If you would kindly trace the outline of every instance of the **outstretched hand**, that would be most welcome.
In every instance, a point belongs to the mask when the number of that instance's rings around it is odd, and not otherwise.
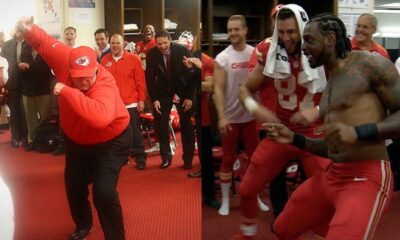
[[[23,16],[25,17],[21,17],[17,22],[17,27],[18,31],[25,32],[29,31],[32,27],[34,19],[33,16]]]
[[[287,144],[291,144],[293,141],[294,136],[294,132],[290,130],[284,125],[280,123],[263,123],[262,125],[265,130],[266,130],[268,138],[275,141],[279,143]]]

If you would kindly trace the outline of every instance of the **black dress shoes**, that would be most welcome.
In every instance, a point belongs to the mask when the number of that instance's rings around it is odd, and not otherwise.
[[[161,162],[160,167],[162,169],[168,168],[171,164],[171,160],[162,160],[162,164]]]
[[[91,231],[92,233],[92,228],[89,229],[76,229],[74,233],[72,233],[71,237],[70,235],[70,240],[85,240],[87,236],[88,236]]]

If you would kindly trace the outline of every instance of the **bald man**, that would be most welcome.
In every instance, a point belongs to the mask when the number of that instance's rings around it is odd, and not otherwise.
[[[373,53],[378,54],[390,59],[389,55],[387,51],[384,47],[373,41],[372,36],[376,32],[378,23],[377,18],[373,15],[368,13],[364,13],[360,15],[357,21],[355,35],[351,40],[352,50],[365,50]]]
[[[140,121],[138,112],[144,110],[144,102],[146,98],[146,86],[144,74],[140,59],[137,55],[124,51],[123,46],[123,40],[122,36],[118,34],[114,34],[111,38],[110,43],[111,53],[106,55],[102,58],[101,63],[114,77],[120,92],[121,97],[130,115],[130,123],[133,129],[134,135],[133,141],[131,147],[132,147],[131,156],[134,157],[137,164],[136,168],[143,171],[146,167],[146,154],[144,150],[144,144],[140,126]]]

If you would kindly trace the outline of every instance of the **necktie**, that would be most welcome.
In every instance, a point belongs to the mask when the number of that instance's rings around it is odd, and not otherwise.
[[[172,72],[172,67],[171,58],[171,54],[167,54],[166,57],[167,57],[166,66],[168,77],[171,82]]]

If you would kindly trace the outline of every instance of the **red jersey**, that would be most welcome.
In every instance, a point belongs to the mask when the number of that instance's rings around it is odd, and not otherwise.
[[[368,51],[374,53],[379,54],[389,59],[390,61],[390,57],[386,49],[382,46],[373,41],[372,42],[372,48]],[[352,50],[361,50],[355,38],[352,38],[351,43],[352,46]]]
[[[262,87],[260,91],[259,90],[260,103],[264,106],[265,106],[270,110],[274,112],[276,112],[277,99],[272,80],[271,78],[265,76],[265,79]],[[262,53],[260,52],[259,51],[257,46],[253,51],[250,57],[249,64],[249,72],[253,71],[257,63],[261,61],[262,57]],[[272,38],[268,38],[259,43],[261,49],[262,47],[263,46],[265,41],[270,42]]]
[[[140,58],[142,62],[142,65],[145,70],[146,66],[146,58],[147,52],[151,49],[156,46],[156,39],[153,37],[149,42],[145,43],[142,41],[137,42],[135,46],[135,50],[137,54]]]
[[[209,93],[205,92],[202,92],[201,97],[201,125],[203,126],[207,126],[211,125],[210,115],[209,110],[208,103],[209,105],[208,99],[209,101]],[[202,81],[206,81],[205,80],[206,77],[213,76],[213,72],[214,60],[206,54],[202,53],[201,55],[202,67]]]
[[[304,87],[298,83],[298,76],[301,69],[301,65],[300,58],[295,60],[295,57],[289,55],[289,59],[292,75],[290,78],[284,79],[276,79],[266,78],[268,81],[273,82],[275,93],[277,97],[276,111],[277,117],[281,120],[284,125],[288,126],[291,130],[311,137],[316,135],[315,127],[320,125],[322,121],[318,121],[309,125],[310,126],[295,125],[290,122],[290,119],[294,113],[298,112],[300,109],[314,107],[319,105],[320,98],[322,93],[317,93],[315,94],[308,92],[307,88]],[[263,66],[265,66],[268,51],[272,42],[267,39],[260,43],[256,48],[256,53],[258,57],[258,62]]]
[[[58,81],[66,85],[61,91],[59,95],[59,100],[60,122],[64,132],[71,140],[79,144],[88,145],[103,143],[113,139],[119,135],[127,128],[130,118],[124,104],[121,99],[114,77],[99,64],[96,63],[97,67],[97,72],[95,82],[87,91],[83,92],[74,87],[69,72],[69,54],[72,48],[58,41],[49,35],[36,25],[33,25],[32,29],[24,34],[25,40],[39,53],[52,69]]]
[[[145,101],[146,97],[146,85],[144,72],[139,58],[137,55],[124,51],[120,59],[116,62],[111,53],[103,57],[101,63],[114,77],[116,79],[116,83],[120,92],[121,97],[124,103],[127,105],[141,101]]]

